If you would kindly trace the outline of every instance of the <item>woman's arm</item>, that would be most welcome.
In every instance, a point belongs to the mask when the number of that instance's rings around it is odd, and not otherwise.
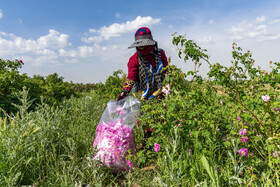
[[[128,79],[127,78],[124,84],[123,88],[117,99],[117,101],[118,101],[126,97],[127,95],[128,97],[128,95],[132,89],[132,88],[135,83],[135,81]]]

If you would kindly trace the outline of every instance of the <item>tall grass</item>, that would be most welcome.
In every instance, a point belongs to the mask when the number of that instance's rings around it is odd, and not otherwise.
[[[206,156],[190,147],[190,144],[183,140],[182,133],[178,133],[180,127],[170,129],[171,134],[161,134],[168,142],[169,146],[163,147],[159,153],[154,152],[151,144],[138,149],[138,154],[132,158],[138,165],[126,173],[114,174],[97,162],[92,160],[94,153],[92,146],[95,136],[95,129],[105,108],[104,104],[108,102],[110,98],[105,98],[93,91],[85,94],[78,98],[73,97],[68,100],[64,100],[58,107],[50,107],[42,101],[35,111],[27,112],[32,101],[28,97],[28,90],[24,89],[18,95],[22,105],[16,105],[20,112],[15,115],[10,114],[6,118],[0,119],[0,186],[19,186],[23,185],[46,186],[197,186],[242,186],[246,185],[253,186],[279,186],[279,173],[268,169],[262,171],[261,177],[256,180],[256,175],[252,173],[251,178],[243,178],[244,172],[248,172],[244,166],[247,162],[241,162],[237,152],[237,143],[231,140],[229,152],[220,151],[213,140],[215,134],[204,137],[209,139],[207,147],[209,151]],[[134,127],[137,148],[144,142],[144,132],[142,128]]]
[[[28,99],[28,92],[25,88],[19,95],[22,105],[17,105],[20,112],[15,115],[9,115],[5,118],[0,120],[0,186],[26,185],[31,184],[37,185],[64,186],[72,185],[78,182],[83,184],[94,183],[101,185],[111,183],[105,178],[110,174],[101,168],[94,167],[95,163],[91,160],[93,152],[92,145],[94,138],[94,133],[100,117],[105,107],[103,105],[104,100],[102,99],[93,92],[87,96],[78,99],[73,97],[62,102],[60,107],[50,107],[42,101],[35,111],[26,112],[31,103]]]

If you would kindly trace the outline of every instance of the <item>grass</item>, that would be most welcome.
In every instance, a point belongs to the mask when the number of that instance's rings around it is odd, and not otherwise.
[[[253,178],[242,178],[244,172],[248,172],[239,161],[236,155],[230,153],[236,153],[235,142],[231,142],[232,151],[230,152],[222,153],[220,158],[202,155],[194,150],[190,151],[187,144],[182,141],[175,128],[172,137],[169,137],[169,147],[162,148],[160,153],[153,152],[152,148],[147,150],[142,150],[142,154],[138,154],[134,159],[143,161],[139,163],[131,172],[114,174],[107,168],[103,167],[96,161],[92,160],[94,153],[92,145],[95,137],[95,129],[105,108],[103,104],[108,102],[110,98],[104,98],[93,91],[89,93],[84,94],[79,98],[72,97],[68,100],[64,100],[59,107],[54,108],[47,105],[42,102],[35,111],[28,112],[27,109],[29,104],[26,89],[21,92],[22,105],[18,106],[21,112],[16,115],[10,115],[8,118],[0,119],[0,186],[20,186],[25,185],[44,186],[161,186],[241,186],[246,184],[249,186],[273,186],[279,184],[279,176],[277,172],[272,177],[272,172],[268,170],[264,171],[259,179]],[[134,128],[137,147],[142,143],[144,134],[142,128]],[[209,146],[212,150],[208,155],[214,154],[218,149],[213,142],[209,141]],[[223,160],[223,155],[227,155],[231,160]]]

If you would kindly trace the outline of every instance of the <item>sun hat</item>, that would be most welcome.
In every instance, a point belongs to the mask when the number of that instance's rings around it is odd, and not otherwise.
[[[149,28],[145,27],[142,27],[138,29],[135,34],[135,41],[127,48],[131,48],[143,46],[155,45],[156,43],[157,42],[153,40],[152,34]]]

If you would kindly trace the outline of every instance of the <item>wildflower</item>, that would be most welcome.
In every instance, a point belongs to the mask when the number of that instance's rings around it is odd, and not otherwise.
[[[254,87],[254,85],[251,85],[252,90]]]
[[[182,124],[178,124],[178,127],[182,126],[180,125]]]
[[[246,126],[251,127],[249,126],[253,127],[254,125],[255,124],[247,123],[246,122]]]
[[[240,156],[244,157],[242,156],[247,156],[248,154],[248,150],[246,148],[242,148],[237,152],[241,155]]]
[[[163,106],[166,106],[166,103],[163,103]]]
[[[239,115],[237,115],[239,116],[237,117],[239,122],[241,119]]]
[[[162,88],[162,92],[166,94],[167,95],[171,94],[170,93],[170,85],[169,84],[167,85],[166,86]]]
[[[248,141],[248,137],[247,136],[245,137],[240,137],[241,139],[242,144],[243,143]]]
[[[272,154],[276,159],[278,156],[279,155],[275,152],[273,152]]]
[[[224,105],[223,104],[223,101],[221,100],[220,99],[220,104]]]
[[[218,119],[218,122],[220,122],[220,119]]]
[[[275,112],[278,112],[279,109],[277,107],[273,109]]]
[[[166,116],[162,115],[160,116],[163,118]]]
[[[271,99],[270,98],[268,95],[264,95],[263,97],[262,95],[262,100],[266,102],[267,102]]]
[[[127,159],[127,163],[130,168],[132,167],[132,165],[129,159]]]
[[[192,136],[192,132],[190,132],[190,136]]]
[[[23,63],[23,61],[21,60],[18,61],[21,63]]]
[[[264,74],[265,74],[269,73],[265,71]]]
[[[4,113],[7,115],[8,115],[8,113]]]
[[[180,122],[182,122],[182,119],[180,119]]]
[[[239,134],[240,135],[244,135],[242,136],[246,135],[247,131],[246,129],[240,129]]]
[[[160,150],[160,144],[155,143],[154,146],[154,151],[157,152]]]
[[[189,156],[193,155],[192,154],[192,150],[190,149],[188,149]]]
[[[103,104],[104,108],[106,105],[104,102]]]

